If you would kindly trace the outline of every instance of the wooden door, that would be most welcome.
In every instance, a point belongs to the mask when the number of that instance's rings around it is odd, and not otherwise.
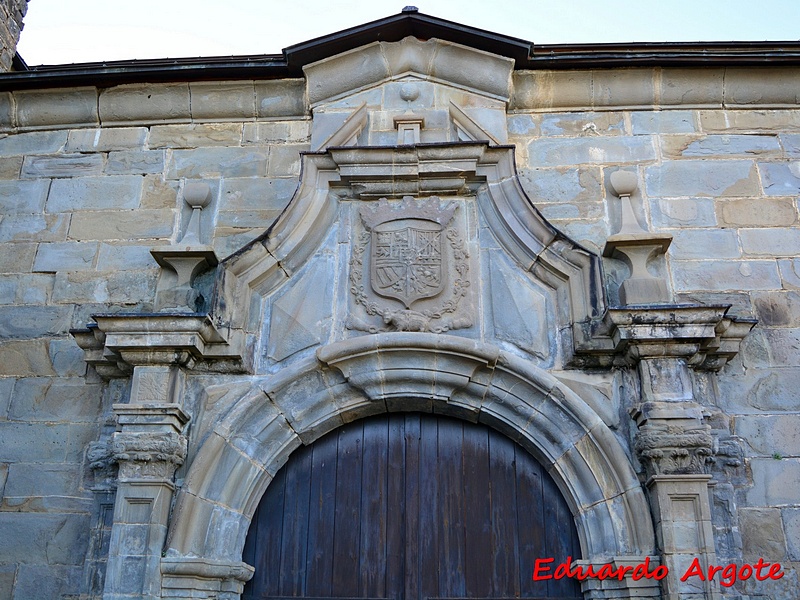
[[[242,598],[249,600],[268,598],[359,598],[421,600],[428,598],[580,598],[579,585],[571,579],[532,582],[535,558],[555,558],[553,566],[568,556],[579,558],[580,552],[573,517],[552,479],[532,456],[506,437],[486,427],[443,417],[413,413],[385,415],[351,423],[296,451],[271,483],[254,516],[242,558],[257,569]]]

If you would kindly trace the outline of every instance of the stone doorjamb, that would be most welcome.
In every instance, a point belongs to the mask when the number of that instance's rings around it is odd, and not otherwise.
[[[370,415],[395,411],[419,411],[440,413],[491,426],[522,445],[549,470],[570,506],[577,525],[584,561],[595,564],[657,562],[653,528],[644,491],[622,446],[594,411],[555,378],[526,361],[492,346],[460,337],[422,333],[389,333],[354,338],[319,348],[317,356],[254,387],[212,428],[191,464],[172,516],[166,554],[162,561],[163,597],[195,597],[199,590],[221,599],[236,599],[251,572],[240,559],[253,511],[276,472],[300,444],[308,444],[347,422]],[[586,598],[646,598],[658,596],[658,582],[627,580],[586,590]]]

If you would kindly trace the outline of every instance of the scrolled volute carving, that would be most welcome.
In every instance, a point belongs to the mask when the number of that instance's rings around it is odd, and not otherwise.
[[[709,463],[713,460],[713,439],[708,428],[688,430],[675,426],[648,426],[639,431],[636,437],[634,447],[649,476],[655,475],[702,474],[707,472]]]

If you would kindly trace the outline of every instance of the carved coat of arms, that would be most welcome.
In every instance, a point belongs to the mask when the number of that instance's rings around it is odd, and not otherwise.
[[[401,202],[390,203],[385,198],[360,209],[360,216],[365,228],[355,245],[351,262],[351,290],[368,315],[382,316],[383,326],[370,325],[353,316],[347,321],[350,328],[374,331],[400,330],[405,331],[443,331],[472,325],[468,319],[450,318],[469,284],[465,277],[468,270],[467,253],[455,228],[448,228],[458,206],[453,202],[443,204],[437,196],[418,201],[406,196]]]

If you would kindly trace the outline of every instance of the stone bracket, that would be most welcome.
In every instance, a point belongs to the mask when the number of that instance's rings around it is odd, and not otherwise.
[[[201,597],[228,598],[238,598],[242,591],[245,583],[253,576],[254,568],[243,562],[232,562],[192,557],[184,557],[168,556],[161,559],[162,587],[162,598],[196,598]]]

